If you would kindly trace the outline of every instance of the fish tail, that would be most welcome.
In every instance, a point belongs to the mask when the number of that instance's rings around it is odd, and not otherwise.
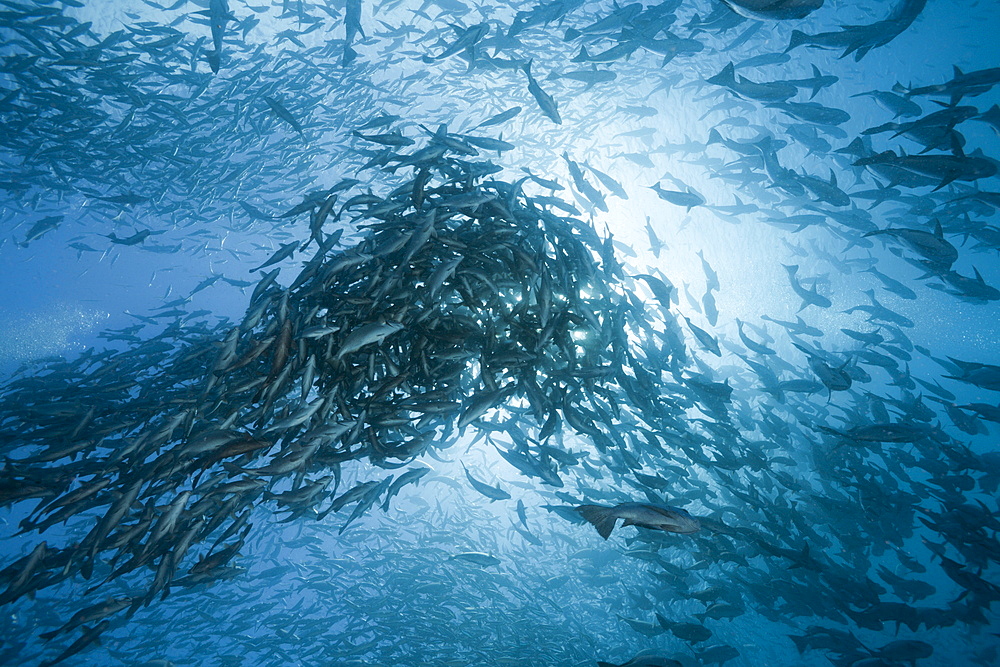
[[[789,46],[785,50],[785,54],[795,48],[804,44],[808,41],[810,35],[798,30],[793,30],[790,36]]]
[[[581,505],[575,509],[585,520],[594,525],[600,535],[607,541],[616,524],[617,517],[612,508],[596,505]]]
[[[728,86],[735,85],[736,81],[734,64],[731,61],[723,70],[714,76],[705,80],[709,83],[725,87]]]

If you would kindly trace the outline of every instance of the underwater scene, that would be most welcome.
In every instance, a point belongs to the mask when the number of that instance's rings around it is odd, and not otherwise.
[[[1000,665],[1000,88],[1000,3],[979,0],[0,0],[0,633],[0,665],[137,667],[938,667]]]

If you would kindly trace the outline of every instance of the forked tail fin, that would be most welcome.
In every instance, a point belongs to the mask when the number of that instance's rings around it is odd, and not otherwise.
[[[790,37],[790,41],[788,46],[785,50],[786,53],[801,45],[805,44],[808,40],[810,36],[801,31],[793,30]]]

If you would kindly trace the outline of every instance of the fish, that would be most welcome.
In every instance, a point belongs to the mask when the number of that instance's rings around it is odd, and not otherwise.
[[[474,129],[493,126],[503,124],[519,115],[523,109],[521,106],[513,106],[502,112],[496,114],[477,124]]]
[[[935,266],[947,269],[959,258],[958,250],[944,237],[943,230],[939,221],[935,221],[933,233],[923,229],[909,228],[887,228],[866,232],[863,237],[882,236],[888,236],[902,243]]]
[[[800,312],[809,305],[814,305],[823,308],[828,308],[832,306],[832,302],[827,298],[818,293],[815,281],[812,290],[806,290],[801,284],[798,278],[797,273],[799,267],[796,265],[783,265],[788,274],[791,286],[793,290],[802,300],[802,304],[799,309]]]
[[[115,244],[130,246],[140,244],[151,235],[163,233],[162,230],[152,231],[154,230],[142,230],[133,235],[123,238],[118,237],[113,232],[106,237]]]
[[[521,67],[528,80],[528,90],[537,103],[544,116],[556,124],[562,124],[562,120],[558,110],[558,105],[555,99],[541,88],[531,73],[531,66],[532,62],[530,60]]]
[[[601,537],[607,540],[614,529],[618,519],[623,519],[623,526],[633,525],[654,530],[684,534],[694,534],[702,528],[700,522],[685,510],[665,505],[629,502],[610,507],[595,505],[582,505],[574,508],[582,517],[596,528]]]
[[[746,17],[761,20],[778,20],[801,19],[823,6],[823,0],[723,0],[734,12]]]
[[[374,322],[363,325],[351,330],[341,344],[334,359],[338,361],[349,355],[354,354],[368,345],[379,344],[388,338],[400,332],[405,328],[403,324],[396,322]]]
[[[717,74],[705,80],[708,83],[726,88],[740,97],[763,102],[784,102],[797,94],[797,87],[790,83],[777,81],[764,83],[753,82],[735,73],[735,64],[731,62]]]
[[[291,242],[286,244],[282,244],[276,252],[262,264],[250,270],[252,272],[258,271],[283,261],[291,257],[299,248],[299,242]]]
[[[424,63],[432,63],[449,57],[464,51],[470,51],[489,33],[489,25],[486,23],[481,23],[465,28],[455,25],[451,26],[456,34],[456,38],[454,42],[446,46],[444,50],[435,56],[423,56],[422,59]]]
[[[228,22],[237,20],[229,8],[228,0],[210,0],[208,9],[201,12],[208,17],[214,49],[207,57],[212,72],[217,75],[221,67],[223,43]]]
[[[282,120],[289,124],[300,136],[304,136],[304,132],[302,126],[280,101],[268,96],[263,96],[264,100],[273,112]]]
[[[501,564],[502,560],[489,554],[480,552],[463,552],[451,556],[448,560],[458,560],[471,563],[481,567],[486,567],[495,566]]]
[[[843,49],[841,58],[854,54],[855,61],[859,61],[873,49],[886,45],[905,31],[922,12],[926,4],[926,0],[899,0],[886,18],[867,25],[848,25],[837,31],[831,31],[810,35],[798,30],[792,30],[786,52],[804,45],[815,48],[832,49]]]
[[[682,663],[678,661],[662,655],[658,655],[653,653],[638,655],[623,663],[614,663],[602,661],[597,661],[598,667],[682,667]]]
[[[498,486],[491,486],[473,477],[463,463],[463,469],[470,484],[476,491],[490,499],[491,502],[499,500],[507,500],[511,498],[510,494]]]
[[[649,186],[657,195],[662,200],[675,205],[685,207],[689,212],[692,207],[704,205],[706,200],[699,194],[689,188],[687,191],[677,191],[667,190],[658,184],[654,184],[653,186]]]
[[[24,240],[18,243],[19,247],[26,248],[30,242],[39,238],[48,232],[57,228],[63,220],[64,215],[55,215],[53,216],[47,216],[36,221],[28,231],[25,236]]]
[[[46,667],[52,667],[79,653],[92,643],[99,643],[100,637],[110,626],[110,621],[103,620],[92,627],[83,626],[83,634],[60,654],[56,658],[44,661],[40,664]]]
[[[346,67],[350,65],[357,59],[359,54],[353,47],[359,34],[363,38],[367,39],[361,20],[362,14],[363,4],[362,0],[346,0],[344,18],[345,32],[345,36],[341,59],[341,66]]]

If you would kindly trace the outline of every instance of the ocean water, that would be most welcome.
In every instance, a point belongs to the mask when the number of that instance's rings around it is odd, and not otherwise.
[[[0,537],[0,663],[15,665],[597,665],[997,665],[1000,349],[997,162],[1000,5],[946,0],[588,2],[344,1],[0,1]],[[630,515],[628,502],[692,515],[701,525],[693,534]],[[619,508],[620,520],[607,540],[575,509],[583,504]]]

